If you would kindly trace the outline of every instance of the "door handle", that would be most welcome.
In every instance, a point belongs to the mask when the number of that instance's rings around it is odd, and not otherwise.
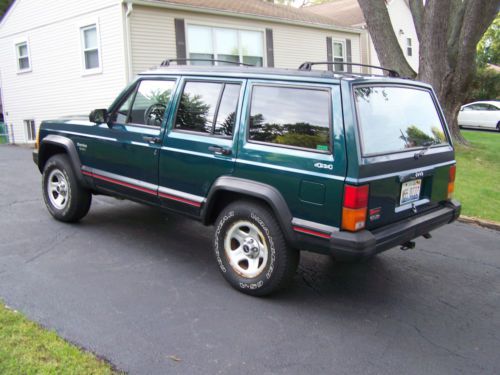
[[[216,154],[218,154],[226,156],[231,155],[232,151],[231,149],[226,148],[219,146],[210,146],[209,145],[208,150],[215,153]]]
[[[145,136],[144,135],[143,140],[149,143],[150,144],[157,144],[161,142],[161,139],[158,137],[149,136]]]

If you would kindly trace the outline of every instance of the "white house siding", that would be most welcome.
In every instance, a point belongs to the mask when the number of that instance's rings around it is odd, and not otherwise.
[[[412,68],[416,71],[418,71],[419,61],[419,44],[410,9],[404,0],[393,0],[388,3],[387,7],[391,21],[393,29],[401,47],[405,57]],[[371,65],[380,65],[376,51],[371,38],[370,39],[370,45]],[[407,56],[406,41],[407,37],[412,39],[412,56]]]
[[[411,67],[416,71],[418,70],[419,58],[419,45],[417,36],[412,17],[411,12],[405,0],[393,0],[388,3],[388,10],[393,28],[405,56]],[[412,38],[412,47],[413,51],[412,56],[407,56],[406,43],[407,38]]]
[[[267,28],[273,29],[274,59],[275,67],[284,68],[296,68],[304,61],[327,61],[326,36],[335,39],[351,39],[352,62],[360,62],[360,33],[353,33],[339,32],[326,29],[286,24],[264,20],[253,20],[229,16],[199,13],[154,7],[134,6],[131,18],[131,38],[132,64],[134,75],[157,65],[166,58],[176,58],[176,52],[174,18],[184,19],[186,24],[190,23],[222,27],[249,28],[263,31]]]
[[[5,18],[0,30],[0,71],[5,120],[9,127],[14,129],[14,139],[16,143],[26,142],[26,137],[23,120],[34,120],[37,129],[41,121],[72,114],[88,114],[92,109],[107,107],[126,83],[126,70],[124,46],[122,8],[121,2],[114,0],[71,0],[59,1],[17,0],[11,13]],[[82,23],[95,20],[99,23],[102,73],[91,75],[83,75],[80,30]],[[24,73],[17,73],[15,42],[20,38],[28,38],[32,71]]]

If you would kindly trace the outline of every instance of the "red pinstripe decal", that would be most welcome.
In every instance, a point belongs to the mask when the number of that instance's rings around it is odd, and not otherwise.
[[[202,203],[193,201],[179,197],[168,194],[162,193],[160,191],[158,195],[160,196],[160,197],[168,199],[177,201],[191,205],[196,207],[200,207]]]
[[[297,232],[298,232],[315,236],[327,239],[331,238],[330,237],[330,235],[325,233],[323,233],[308,229],[296,226],[293,226],[293,230]]]
[[[157,195],[164,198],[184,203],[193,206],[197,207],[201,207],[201,203],[193,201],[183,198],[168,194],[163,193],[159,193],[155,191],[135,185],[131,184],[111,178],[107,177],[94,173],[82,170],[82,174],[105,181],[123,186],[140,191],[153,195]]]
[[[90,172],[82,171],[83,174],[99,179],[105,181],[119,185],[126,187],[143,192],[153,195],[157,195],[157,192],[146,188],[135,185],[104,176],[94,173]]]

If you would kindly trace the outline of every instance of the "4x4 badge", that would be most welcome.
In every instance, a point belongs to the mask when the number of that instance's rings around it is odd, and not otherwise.
[[[333,165],[331,164],[327,164],[319,162],[318,162],[313,165],[317,168],[324,169],[333,170]]]

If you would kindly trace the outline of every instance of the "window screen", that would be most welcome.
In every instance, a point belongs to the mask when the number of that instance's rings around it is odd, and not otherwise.
[[[254,86],[252,93],[251,112],[250,116],[249,137],[251,141],[263,142],[308,149],[325,152],[330,150],[330,92],[326,90],[277,86]]]

